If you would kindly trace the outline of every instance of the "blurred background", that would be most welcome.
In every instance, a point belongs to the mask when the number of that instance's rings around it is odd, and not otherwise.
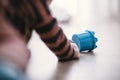
[[[53,0],[50,6],[53,16],[57,18],[60,26],[63,30],[68,38],[70,39],[73,34],[81,33],[86,30],[92,30],[96,32],[96,34],[95,34],[98,38],[98,44],[97,42],[98,48],[97,47],[92,54],[81,54],[81,56],[80,60],[66,63],[61,63],[57,62],[57,58],[55,56],[45,45],[39,38],[37,34],[34,32],[28,46],[31,50],[32,55],[28,68],[27,73],[29,77],[33,80],[120,80],[120,48],[120,20],[120,0]]]
[[[85,21],[84,20],[86,19],[88,21],[90,18],[95,19],[95,18],[100,19],[106,19],[111,18],[117,20],[119,20],[120,18],[120,14],[119,16],[120,10],[120,1],[118,0],[68,0],[70,1],[66,0],[53,0],[52,4],[50,5],[53,6],[59,6],[59,7],[64,9],[70,13],[71,15],[71,16],[79,18],[80,21],[87,22]]]

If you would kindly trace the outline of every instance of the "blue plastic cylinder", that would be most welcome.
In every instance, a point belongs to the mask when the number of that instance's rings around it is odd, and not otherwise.
[[[72,37],[72,41],[76,43],[80,51],[86,51],[86,50],[90,51],[96,48],[97,47],[96,43],[98,39],[94,36],[95,32],[93,31],[86,30],[84,33],[78,34],[74,34]]]

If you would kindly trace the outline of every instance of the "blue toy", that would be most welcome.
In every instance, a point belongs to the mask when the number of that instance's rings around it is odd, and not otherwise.
[[[96,47],[97,49],[96,43],[98,39],[94,36],[95,32],[93,31],[86,30],[84,33],[78,34],[74,34],[72,37],[72,41],[77,44],[78,48],[79,48],[80,52],[85,51],[90,51],[95,49]]]
[[[1,61],[0,62],[0,80],[27,80],[25,76],[22,71],[21,71],[14,66],[7,62]]]

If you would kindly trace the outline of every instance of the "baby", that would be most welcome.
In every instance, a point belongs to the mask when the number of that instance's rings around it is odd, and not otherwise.
[[[33,30],[35,30],[38,34],[40,37],[53,53],[57,56],[59,61],[67,61],[75,59],[79,59],[80,55],[78,48],[76,45],[76,44],[70,42],[66,37],[63,31],[58,25],[58,23],[56,19],[52,16],[48,7],[49,3],[50,5],[51,0],[48,0],[47,2],[44,0],[0,0],[0,60],[3,61],[8,61],[20,68],[23,72],[25,70],[30,57],[30,54],[28,49],[27,48],[27,44],[31,36]]]

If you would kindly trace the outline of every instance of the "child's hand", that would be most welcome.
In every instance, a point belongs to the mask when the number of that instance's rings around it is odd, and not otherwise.
[[[80,57],[80,53],[78,48],[76,44],[71,42],[71,46],[72,46],[75,52],[74,57],[74,59],[79,59]]]

